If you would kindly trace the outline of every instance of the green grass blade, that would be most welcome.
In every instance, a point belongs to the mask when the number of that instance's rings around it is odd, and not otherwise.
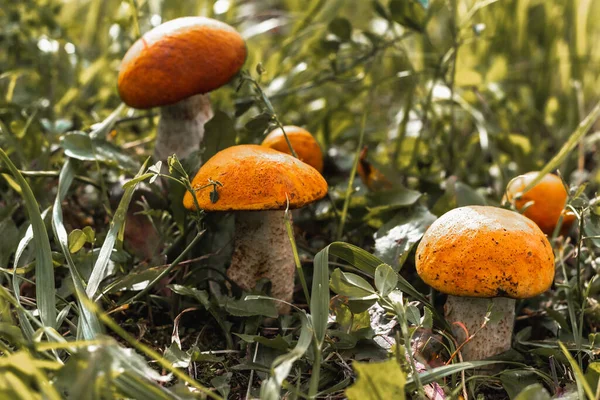
[[[337,232],[337,240],[342,239],[344,229],[349,207],[351,197],[354,190],[354,179],[356,175],[361,152],[363,145],[364,136],[366,127],[367,111],[365,108],[361,121],[360,131],[357,148],[355,152],[353,165],[351,169],[344,201]],[[369,95],[369,100],[371,100],[372,91]]]
[[[33,238],[33,229],[31,223],[27,228],[25,234],[18,244],[16,252],[13,266],[12,283],[15,302],[20,306],[16,308],[17,315],[19,319],[21,329],[26,337],[31,340],[35,331],[26,314],[22,311],[22,307],[20,299],[20,284],[22,280],[20,276],[16,273],[20,258],[26,248]],[[40,214],[43,221],[50,210],[49,207]]]
[[[313,279],[311,293],[310,309],[315,338],[317,347],[321,347],[325,337],[329,312],[329,303],[330,299],[329,284],[329,253],[332,245],[329,245],[315,255],[314,262],[314,266]]]
[[[27,182],[7,155],[0,147],[0,160],[4,162],[21,188],[21,192],[33,230],[33,240],[36,251],[36,265],[35,269],[36,283],[36,301],[42,323],[46,326],[52,327],[56,327],[56,316],[55,281],[51,250],[49,239],[44,222],[40,213],[39,206]]]
[[[563,343],[559,341],[558,344],[561,350],[567,359],[574,373],[578,391],[579,398],[583,399],[586,395],[589,400],[594,400],[596,398],[584,374],[578,364],[572,356],[569,351]]]
[[[135,374],[125,371],[114,379],[114,383],[116,388],[125,395],[130,398],[141,398],[147,400],[175,400],[182,399],[181,397],[169,392],[168,390],[141,378]]]
[[[300,279],[304,294],[308,303],[310,304],[310,295],[301,262],[299,258],[298,251],[291,222],[291,214],[288,216],[289,210],[286,210],[284,220],[286,228],[286,231],[292,247],[292,252],[294,257],[294,261],[296,266],[296,271],[299,278]]]
[[[483,367],[491,365],[503,363],[506,364],[516,364],[514,363],[499,361],[472,361],[470,362],[464,362],[441,366],[421,373],[419,375],[419,379],[422,385],[425,385],[439,380],[447,376],[461,372],[465,370]],[[406,383],[407,390],[416,390],[416,382],[414,377],[410,377]]]
[[[280,398],[280,393],[283,382],[289,374],[294,362],[301,358],[306,352],[312,340],[312,332],[310,328],[310,323],[305,313],[299,313],[302,325],[300,335],[296,345],[293,350],[288,353],[278,357],[273,362],[271,368],[271,377],[263,382],[261,387],[260,398],[266,400],[276,400]]]
[[[68,239],[68,235],[63,223],[63,216],[61,203],[68,190],[72,183],[74,176],[74,172],[71,166],[71,162],[68,157],[60,173],[58,187],[58,194],[55,201],[52,216],[52,224],[55,236],[59,243],[67,263],[74,286],[80,311],[80,322],[79,330],[82,334],[83,338],[89,340],[96,338],[98,334],[102,333],[101,325],[92,310],[88,309],[85,302],[81,301],[82,297],[87,298],[85,290],[84,282],[76,267],[69,250]]]
[[[127,187],[111,222],[110,229],[100,250],[99,256],[94,265],[88,284],[86,291],[87,295],[92,299],[94,299],[109,263],[110,257],[117,239],[119,232],[125,221],[127,210],[131,201],[134,192],[139,181],[135,185]],[[140,169],[138,173],[134,178],[135,179],[142,175],[146,169],[147,164],[149,159],[147,159]]]
[[[581,141],[592,126],[600,116],[600,102],[598,102],[592,110],[580,123],[575,131],[573,132],[559,151],[544,167],[537,176],[522,190],[523,194],[532,188],[541,181],[544,176],[557,168],[565,160],[568,155],[577,145]]]
[[[149,347],[144,344],[128,333],[106,314],[99,314],[99,318],[104,324],[132,346],[136,350],[155,360],[159,366],[175,375],[180,381],[185,383],[201,392],[208,397],[215,400],[223,400],[220,396],[193,379],[185,373],[172,365],[171,362],[166,359]],[[89,307],[95,307],[95,303],[90,303]]]

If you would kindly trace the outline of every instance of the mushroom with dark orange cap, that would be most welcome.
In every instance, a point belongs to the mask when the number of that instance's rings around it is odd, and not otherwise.
[[[515,299],[534,297],[544,292],[551,286],[554,276],[554,254],[548,239],[534,222],[518,213],[501,208],[486,206],[468,206],[454,209],[444,214],[431,225],[424,235],[417,249],[416,256],[416,270],[424,281],[438,291],[448,294],[445,310],[446,319],[452,326],[455,337],[462,343],[467,339],[462,323],[470,335],[477,332],[461,350],[464,360],[479,360],[510,350],[514,319]],[[489,321],[482,330],[485,317],[490,304],[493,312],[500,316],[499,320]]]
[[[574,214],[565,209],[568,195],[562,180],[557,175],[551,174],[547,174],[535,185],[531,189],[524,193],[521,192],[539,175],[539,171],[533,171],[514,178],[508,184],[506,190],[505,200],[513,204],[519,210],[526,207],[522,214],[535,222],[545,234],[552,235],[562,215],[562,227],[561,231],[565,232],[569,229],[575,218]]]
[[[224,85],[234,77],[244,64],[247,52],[244,40],[231,26],[219,21],[203,17],[185,17],[169,21],[149,31],[134,43],[123,58],[118,78],[118,90],[122,100],[131,107],[141,109],[160,107],[161,118],[157,130],[155,149],[155,159],[164,160],[174,153],[181,157],[185,157],[198,148],[204,133],[204,123],[213,117],[207,93]]]
[[[327,184],[323,177],[312,167],[291,156],[263,146],[253,145],[237,145],[218,152],[201,167],[193,180],[192,184],[199,207],[205,211],[235,211],[234,249],[231,263],[227,271],[227,276],[244,290],[252,290],[260,278],[268,278],[272,284],[271,295],[288,303],[292,301],[295,273],[295,265],[290,241],[286,232],[285,221],[285,209],[299,208],[324,197],[327,192]],[[218,180],[218,199],[215,203],[210,190],[198,189]],[[188,192],[184,198],[184,206],[193,211],[196,207],[192,193]],[[279,313],[288,313],[289,306],[283,303],[278,303]]]
[[[277,128],[269,133],[262,142],[262,146],[266,146],[285,153],[291,154],[289,146],[285,138],[286,135],[298,158],[302,161],[310,165],[321,173],[323,169],[323,155],[320,146],[311,133],[302,128],[295,126],[284,126],[283,129]]]

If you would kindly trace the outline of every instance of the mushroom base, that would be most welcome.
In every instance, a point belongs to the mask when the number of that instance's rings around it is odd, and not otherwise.
[[[482,298],[460,297],[449,295],[444,308],[446,319],[451,326],[458,345],[462,344],[467,338],[466,333],[460,324],[464,325],[470,335],[475,335],[461,350],[463,361],[481,360],[501,353],[510,349],[515,313],[515,300],[501,297],[495,298]],[[484,322],[484,318],[491,302],[493,307],[491,312],[494,316],[498,314],[502,316],[499,320],[495,318],[487,323],[483,329],[479,330]]]
[[[196,95],[171,105],[161,107],[154,154],[155,160],[159,160],[166,161],[169,156],[176,154],[180,159],[186,157],[194,151],[199,149],[204,133],[204,124],[213,117],[213,113],[208,95]]]
[[[265,278],[270,280],[272,285],[271,290],[272,297],[292,303],[295,274],[295,266],[291,244],[285,226],[285,211],[239,211],[235,215],[234,249],[231,264],[227,271],[227,276],[241,288],[248,291],[254,288],[258,279]],[[280,314],[287,314],[291,310],[288,304],[278,302],[277,307]]]

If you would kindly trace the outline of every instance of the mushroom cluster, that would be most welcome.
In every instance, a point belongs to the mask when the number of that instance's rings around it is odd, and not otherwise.
[[[423,281],[440,292],[448,294],[445,310],[446,319],[452,326],[455,336],[461,344],[467,339],[463,325],[471,336],[476,333],[461,350],[464,360],[480,360],[510,350],[514,319],[515,299],[530,298],[538,295],[550,288],[554,277],[554,254],[548,239],[534,222],[518,213],[501,208],[486,206],[468,206],[454,209],[444,214],[431,225],[422,238],[416,253],[416,269]],[[485,315],[491,305],[493,313],[501,317],[485,324]]]
[[[207,93],[227,84],[239,71],[245,62],[247,52],[244,40],[234,28],[220,21],[203,17],[184,17],[169,21],[149,31],[134,43],[123,58],[118,78],[118,90],[122,100],[131,107],[141,109],[160,107],[160,116],[154,153],[156,160],[165,160],[174,153],[183,158],[198,149],[203,137],[205,122],[212,118],[212,111]]]
[[[271,296],[289,303],[292,299],[295,275],[295,266],[291,244],[286,231],[285,222],[285,210],[299,208],[324,197],[327,192],[327,183],[318,171],[312,167],[287,154],[263,146],[253,145],[236,145],[218,152],[202,166],[193,180],[192,185],[194,189],[202,188],[211,182],[218,181],[218,198],[216,202],[210,190],[197,189],[195,195],[200,208],[208,212],[235,212],[234,250],[230,266],[227,271],[227,277],[244,290],[252,290],[260,278],[267,278],[272,282]],[[193,211],[196,207],[192,193],[188,192],[184,198],[184,206]],[[289,306],[279,301],[278,307],[280,313],[289,313]]]

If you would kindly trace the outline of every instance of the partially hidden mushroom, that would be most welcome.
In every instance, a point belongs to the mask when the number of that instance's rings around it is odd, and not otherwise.
[[[263,141],[262,145],[291,155],[291,151],[285,137],[286,136],[300,160],[310,165],[321,173],[323,170],[323,155],[320,146],[312,134],[305,129],[295,126],[284,126],[283,129],[279,128],[275,129],[268,134]]]
[[[192,184],[199,207],[207,212],[235,212],[234,249],[230,266],[227,271],[227,277],[244,290],[252,290],[262,277],[271,280],[271,295],[288,303],[292,301],[295,275],[295,266],[291,244],[285,226],[285,210],[299,208],[324,197],[327,192],[327,183],[318,171],[312,167],[287,154],[263,146],[253,145],[237,145],[218,152],[201,167],[193,180]],[[193,193],[187,192],[182,203],[187,209],[196,210]],[[289,313],[289,305],[278,302],[279,313]],[[214,187],[210,186],[211,182],[219,182]],[[211,194],[216,189],[219,196]]]
[[[369,162],[367,158],[368,154],[368,147],[364,146],[359,155],[359,161],[357,167],[357,172],[361,180],[370,191],[375,191],[388,190],[393,188],[393,184],[385,175]]]
[[[183,158],[198,149],[204,134],[204,124],[213,116],[208,93],[228,83],[239,71],[245,62],[247,51],[244,40],[234,28],[220,21],[203,17],[184,17],[169,21],[149,31],[134,43],[123,58],[118,78],[118,90],[122,101],[133,108],[142,109],[160,107],[160,119],[158,127],[154,154],[156,160],[165,160],[174,153]]]
[[[471,338],[461,350],[463,360],[481,360],[510,350],[515,312],[515,299],[535,297],[550,288],[554,277],[554,254],[548,239],[534,222],[518,213],[501,208],[486,206],[468,206],[454,209],[444,214],[431,225],[424,235],[416,251],[416,269],[423,281],[438,291],[448,294],[445,310],[446,319],[451,325],[459,345],[467,340],[465,328]],[[485,323],[485,317],[490,305],[493,313],[500,316]]]
[[[565,208],[568,196],[567,192],[561,178],[553,174],[547,174],[535,185],[531,189],[524,193],[521,192],[539,175],[539,171],[533,171],[514,178],[508,184],[506,190],[505,200],[511,203],[519,210],[524,209],[523,214],[532,220],[539,226],[542,231],[548,235],[552,235],[562,215],[561,233],[566,233],[575,219],[575,215]]]

